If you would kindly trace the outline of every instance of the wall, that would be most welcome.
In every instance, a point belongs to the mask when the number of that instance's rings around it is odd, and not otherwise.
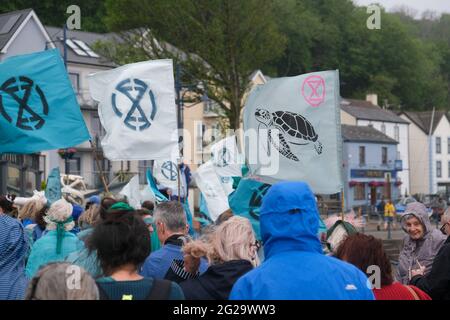
[[[433,155],[433,160],[432,164],[433,172],[433,193],[436,193],[438,190],[437,183],[450,183],[450,174],[449,170],[450,152],[447,145],[447,139],[450,138],[450,125],[447,117],[443,116],[437,126],[432,137]],[[436,175],[436,161],[441,161],[442,165],[442,175],[440,179]],[[436,146],[435,142],[437,137],[441,137],[441,153],[439,154],[436,153]]]
[[[429,149],[428,136],[415,124],[412,121],[409,127],[409,145],[411,157],[410,158],[410,173],[411,171],[410,180],[411,194],[427,194],[430,192],[429,187]],[[401,115],[402,119],[409,120],[405,115]]]
[[[6,53],[0,55],[0,61],[16,55],[26,54],[45,50],[47,40],[34,19],[30,18],[23,28],[19,33],[15,39],[8,48]]]

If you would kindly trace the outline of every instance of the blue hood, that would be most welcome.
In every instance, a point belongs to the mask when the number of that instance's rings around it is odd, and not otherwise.
[[[317,235],[318,233],[320,219],[314,195],[308,185],[303,182],[281,182],[272,186],[264,197],[260,211],[261,235],[264,245],[265,258],[268,259],[272,256],[279,253],[289,251],[305,251],[323,253],[320,241]]]

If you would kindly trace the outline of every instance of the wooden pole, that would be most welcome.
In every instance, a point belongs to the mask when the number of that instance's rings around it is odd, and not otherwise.
[[[92,146],[94,156],[98,171],[99,171],[101,180],[103,185],[106,192],[107,193],[109,193],[110,192],[104,176],[104,174],[99,162],[98,156],[96,150],[96,145],[92,142],[94,141],[90,140],[91,148]]]

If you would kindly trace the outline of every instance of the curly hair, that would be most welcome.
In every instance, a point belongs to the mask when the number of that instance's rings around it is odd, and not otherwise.
[[[217,226],[202,239],[186,243],[183,247],[183,252],[197,258],[205,256],[211,264],[218,264],[233,260],[246,260],[251,262],[255,266],[259,265],[259,261],[256,250],[252,247],[256,244],[256,238],[249,220],[239,216],[233,216]]]
[[[372,236],[359,233],[350,235],[337,247],[336,257],[342,260],[349,262],[357,267],[366,274],[370,276],[367,272],[369,266],[375,265],[379,267],[381,272],[381,286],[389,285],[393,283],[392,266],[383,247],[382,241]]]
[[[127,264],[131,264],[137,268],[143,263],[150,253],[150,234],[146,225],[141,218],[137,216],[134,212],[129,212],[128,214],[122,215],[115,218],[104,221],[95,227],[93,232],[89,240],[88,245],[90,251],[97,250],[97,255],[101,266],[105,275],[110,275],[118,268]]]

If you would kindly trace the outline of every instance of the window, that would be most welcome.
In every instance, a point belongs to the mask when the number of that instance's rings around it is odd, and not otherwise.
[[[359,149],[359,162],[360,166],[365,165],[365,146],[360,146]]]
[[[384,123],[381,125],[381,132],[384,134],[386,134],[386,127]]]
[[[441,161],[436,161],[436,177],[440,178],[441,176],[442,178],[442,166]]]
[[[399,129],[398,125],[395,125],[394,130],[394,139],[397,141],[399,141]]]
[[[92,50],[89,46],[82,41],[75,39],[66,39],[66,42],[67,46],[71,48],[77,55],[87,57],[99,58],[99,55],[98,55],[94,52]]]
[[[146,173],[148,168],[152,169],[152,160],[143,160],[145,161],[140,160],[138,163],[139,181],[140,184],[142,184],[146,185],[147,183]]]
[[[353,188],[354,190],[354,200],[365,200],[365,188],[364,184],[358,184]]]
[[[72,84],[73,90],[74,88],[75,93],[79,93],[80,90],[79,75],[78,73],[69,73],[69,77]]]
[[[439,154],[441,153],[441,139],[440,137],[436,137],[436,142],[435,140],[436,146],[436,153]]]
[[[387,165],[388,160],[387,157],[388,159],[387,152],[387,147],[382,147],[382,163],[383,165]]]
[[[448,176],[450,179],[450,160],[448,163]]]
[[[68,174],[79,175],[80,175],[81,171],[81,159],[79,156],[75,156],[71,159],[68,159]]]
[[[198,152],[202,152],[203,150],[203,141],[205,128],[205,124],[204,126],[201,121],[197,122],[196,123],[196,134],[196,151]]]

